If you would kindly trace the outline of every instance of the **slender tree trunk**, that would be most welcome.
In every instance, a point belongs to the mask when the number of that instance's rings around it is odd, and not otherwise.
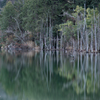
[[[79,16],[77,16],[77,38],[78,42],[76,43],[78,43],[77,48],[79,52],[79,28],[78,30],[79,24]]]
[[[95,52],[95,61],[94,72],[94,78],[96,82],[97,76],[97,72],[96,74],[97,70],[97,54]]]
[[[58,36],[57,34],[57,38],[56,49],[58,50],[59,49],[58,46]]]
[[[88,70],[89,64],[88,65],[89,61],[89,56],[90,55],[86,54],[86,72]]]
[[[73,52],[75,51],[75,43],[74,42],[75,42],[73,38]]]
[[[43,50],[43,40],[41,38],[41,32],[40,34],[40,50]]]
[[[97,59],[98,64],[97,62],[98,70],[98,88],[100,88],[100,55],[98,53],[98,59],[97,57],[98,61]]]
[[[87,31],[85,31],[86,37],[86,52],[88,52],[88,35]]]
[[[97,66],[97,54],[95,52],[95,59],[94,72],[94,93],[95,91],[96,82],[97,76],[96,72]]]
[[[42,35],[43,27],[43,19],[42,21],[41,27],[40,38],[40,47],[42,51],[43,49],[43,33]]]
[[[61,69],[63,66],[63,62],[62,51],[60,51],[60,57],[61,67],[60,65]]]
[[[58,54],[60,52],[56,51],[56,55],[57,61],[57,67],[58,65],[58,57],[59,59]]]
[[[40,67],[41,71],[42,78],[43,80],[43,66],[42,67],[41,65],[43,65],[43,51],[42,49],[40,52]]]
[[[50,19],[50,24],[49,35],[49,45],[50,47],[49,47],[51,51],[51,44],[52,34],[52,29],[51,20],[51,16]]]
[[[84,21],[83,30],[83,34],[85,37],[86,42],[85,43],[84,47],[86,50],[87,53],[88,51],[88,36],[86,26],[86,1],[84,4]]]
[[[62,49],[62,36],[61,34],[60,45],[60,49]]]
[[[63,41],[64,39],[63,44],[63,50],[65,50],[65,36],[64,34],[64,38]]]
[[[97,27],[97,24],[95,16],[95,10],[94,13],[94,31],[95,43],[95,52],[97,52],[97,29],[96,31]]]
[[[81,73],[83,71],[82,60],[83,60],[82,57],[82,53],[80,53],[80,61],[81,69]]]
[[[53,62],[52,64],[53,60],[52,62],[52,56],[50,52],[49,53],[49,66],[50,78],[50,83],[51,81],[51,76],[53,72]]]
[[[77,35],[78,43],[78,51],[79,49],[79,31],[77,31]]]
[[[54,37],[53,40],[53,49],[57,49],[55,47],[55,41],[56,41]]]
[[[92,82],[93,84],[93,54],[91,52],[91,70]]]
[[[80,45],[80,51],[82,51],[82,32],[80,32],[81,36]]]
[[[77,75],[79,75],[79,55],[78,53],[78,57],[77,68]]]
[[[94,27],[94,31],[95,41],[95,52],[97,52],[97,36],[96,31],[97,25],[95,23]]]
[[[49,36],[49,30],[48,19],[48,15],[47,13],[46,24],[46,36],[47,42],[46,40],[47,47],[48,47],[48,44],[47,44]],[[50,48],[48,48],[46,48],[48,49]]]
[[[92,23],[91,34],[91,52],[93,52],[93,25]]]
[[[86,52],[88,52],[88,35],[86,25],[86,4],[84,4],[84,22],[83,33],[85,34],[86,38]]]
[[[100,22],[99,17],[100,15],[98,13],[98,35],[97,33],[98,37],[97,35],[98,39],[98,50],[100,50],[100,33],[99,22]]]
[[[44,38],[45,50],[47,49],[46,41],[46,37]]]

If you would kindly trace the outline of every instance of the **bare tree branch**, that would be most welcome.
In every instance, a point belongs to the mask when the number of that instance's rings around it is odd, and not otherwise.
[[[16,18],[12,17],[16,22],[16,23],[21,34],[22,34],[22,32],[20,28],[19,24]]]

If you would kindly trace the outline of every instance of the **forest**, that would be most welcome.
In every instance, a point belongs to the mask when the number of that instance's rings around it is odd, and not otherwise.
[[[80,0],[0,0],[0,45],[1,49],[20,50],[30,49],[39,50],[67,50],[83,52],[99,52],[100,50],[100,0],[84,0],[86,1]]]

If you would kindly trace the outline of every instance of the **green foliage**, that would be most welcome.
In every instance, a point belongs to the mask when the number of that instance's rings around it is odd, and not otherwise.
[[[42,32],[40,33],[46,34],[47,30],[47,27],[50,27],[50,23],[53,27],[53,36],[57,37],[56,36],[57,32],[57,27],[55,26],[59,25],[59,31],[62,31],[63,35],[66,35],[68,39],[72,37],[76,38],[76,32],[77,28],[78,30],[82,28],[84,24],[84,4],[85,2],[82,0],[67,0],[69,1],[63,0],[14,0],[13,5],[11,2],[7,2],[5,6],[2,10],[1,12],[0,19],[0,26],[1,30],[5,30],[9,29],[18,34],[18,36],[21,36],[20,33],[24,33],[23,34],[28,31],[35,34],[34,36],[38,33]],[[86,16],[87,28],[91,28],[91,24],[93,19],[94,13],[95,12],[95,18],[97,19],[98,14],[98,10],[96,8],[95,11],[92,9],[89,9],[94,7],[93,6],[93,4],[95,9],[98,4],[98,8],[99,10],[99,1],[97,0],[95,1],[91,0],[87,0],[86,2]],[[70,18],[69,18],[62,16],[64,10],[70,12],[73,17],[74,21],[69,21]],[[5,1],[7,0],[4,0],[1,6],[3,6]],[[77,21],[77,16],[79,16],[79,18]],[[64,22],[65,20],[65,23],[63,24],[60,23]],[[90,8],[88,8],[89,6]]]
[[[60,10],[62,10],[62,6],[60,2],[61,1],[52,0],[54,1],[50,0],[52,1],[47,0],[43,1],[44,0],[36,0],[38,1],[34,0],[25,0],[25,3],[23,7],[23,17],[24,15],[22,24],[24,28],[24,29],[32,31],[39,31],[41,27],[41,24],[44,24],[45,26],[46,20],[47,19],[49,20],[50,17],[52,21],[52,24],[56,24],[60,22],[59,21],[58,19],[62,18],[58,16],[62,11]]]
[[[96,24],[96,22],[98,19],[99,12],[98,12],[97,8],[93,9],[87,8],[86,13],[87,11],[86,23],[87,21],[87,27],[90,28],[91,28],[91,27],[95,22]],[[95,17],[95,21],[94,19]]]
[[[64,35],[68,36],[67,37],[68,40],[70,37],[74,37],[75,35],[76,30],[77,28],[76,29],[77,26],[72,23],[74,22],[70,21],[65,22],[67,23],[61,24],[59,26],[59,30],[57,31],[61,31],[63,34]]]
[[[57,31],[61,31],[65,36],[66,34],[67,38],[69,38],[75,36],[76,36],[76,31],[78,30],[82,30],[82,26],[83,27],[85,23],[85,19],[86,19],[86,23],[87,29],[91,29],[92,25],[96,24],[94,23],[100,23],[98,22],[97,21],[99,16],[99,12],[97,8],[93,9],[87,8],[86,10],[83,8],[79,6],[76,6],[76,10],[75,8],[74,13],[72,13],[72,15],[75,19],[75,25],[73,21],[71,21],[67,20],[67,22],[63,24],[60,24],[59,26],[59,30]],[[86,13],[86,15],[83,14]]]
[[[15,22],[13,18],[13,17],[17,16],[16,15],[14,7],[10,1],[9,1],[3,9],[2,13],[1,11],[0,25],[0,26],[2,30],[6,30],[8,28],[14,28],[15,24]]]
[[[94,7],[92,6],[97,7],[100,2],[100,0],[75,0],[75,5],[78,5],[84,7],[84,3],[85,3],[87,8],[90,7],[88,8],[92,8]]]
[[[65,6],[64,5],[66,1],[60,0],[36,0],[38,1],[34,0],[24,0],[24,3],[23,0],[20,0],[16,1],[12,6],[11,2],[8,2],[1,12],[1,22],[0,26],[3,27],[0,29],[5,30],[9,27],[14,31],[17,30],[19,32],[18,26],[16,22],[13,18],[14,17],[18,21],[19,25],[20,28],[22,32],[27,31],[31,31],[32,33],[36,33],[41,31],[41,26],[46,27],[47,27],[47,23],[49,26],[50,22],[50,18],[51,19],[51,23],[54,27],[57,23],[58,24],[62,22],[62,18],[64,17],[60,16],[59,16],[62,12],[62,10]],[[47,21],[48,19],[48,23]]]

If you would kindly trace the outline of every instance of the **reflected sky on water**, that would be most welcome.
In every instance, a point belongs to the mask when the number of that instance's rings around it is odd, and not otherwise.
[[[21,52],[10,53],[0,52],[0,100],[100,100],[100,54],[89,54],[81,53],[79,54],[75,52],[71,53],[57,52],[42,52],[44,51],[39,52],[35,52],[29,51],[31,52],[25,52],[21,53]]]

